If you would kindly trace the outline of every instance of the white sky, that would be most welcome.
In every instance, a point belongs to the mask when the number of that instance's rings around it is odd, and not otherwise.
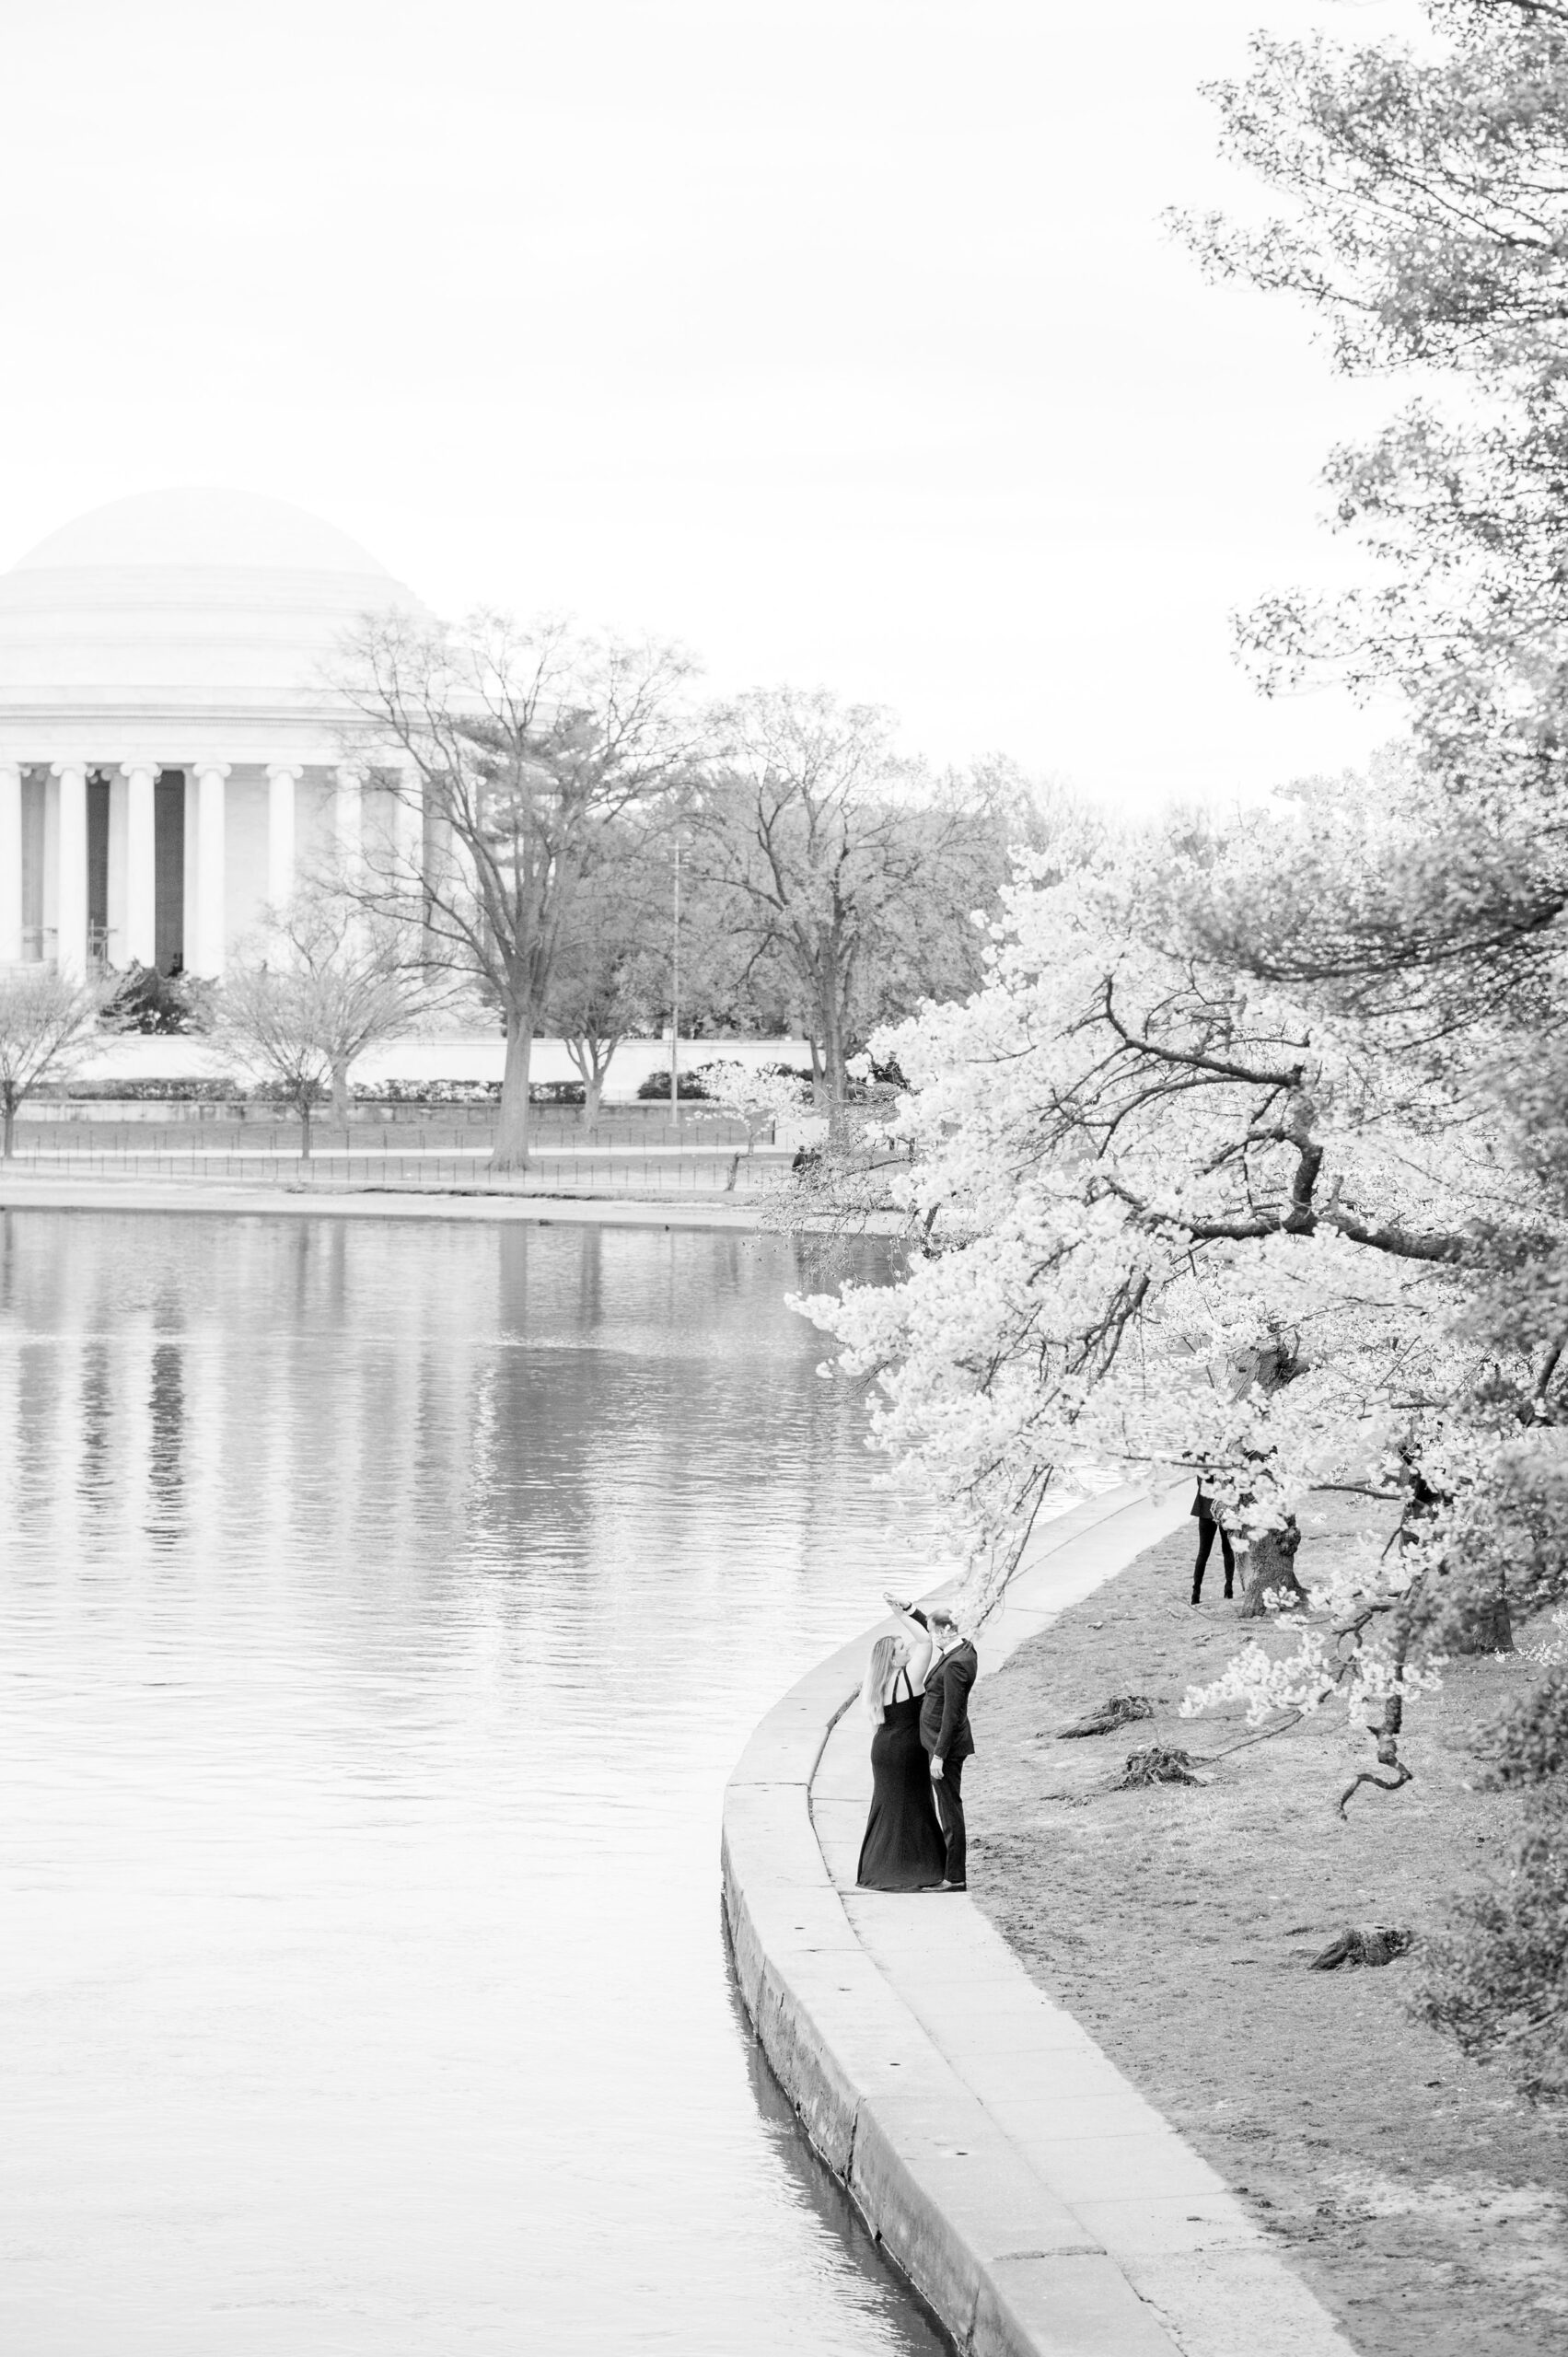
[[[1302,314],[1245,290],[1208,288],[1158,222],[1165,204],[1255,203],[1249,182],[1221,169],[1201,79],[1240,69],[1252,27],[1376,38],[1405,19],[1389,0],[12,0],[0,9],[4,101],[0,566],[73,514],[131,491],[210,481],[288,496],[347,528],[443,612],[484,599],[682,637],[721,691],[786,677],[897,708],[910,745],[946,761],[997,749],[1124,799],[1243,790],[1357,758],[1393,724],[1325,693],[1265,704],[1231,659],[1227,613],[1272,586],[1344,576],[1315,477],[1331,441],[1366,429],[1394,394],[1334,381]]]

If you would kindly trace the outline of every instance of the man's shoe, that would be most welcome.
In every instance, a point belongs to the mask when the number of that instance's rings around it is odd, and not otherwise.
[[[967,1891],[967,1883],[945,1880],[935,1887],[939,1890],[945,1892],[952,1891],[962,1892]]]

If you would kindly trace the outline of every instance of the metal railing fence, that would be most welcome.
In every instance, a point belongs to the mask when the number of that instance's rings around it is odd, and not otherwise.
[[[72,1147],[20,1150],[0,1171],[37,1177],[146,1178],[196,1183],[217,1180],[329,1190],[406,1190],[634,1196],[648,1194],[754,1194],[776,1186],[789,1176],[792,1158],[786,1154],[627,1152],[578,1155],[550,1148],[537,1152],[522,1176],[490,1172],[487,1147],[423,1151],[369,1146],[316,1151],[306,1160],[293,1144],[286,1148],[85,1151]]]

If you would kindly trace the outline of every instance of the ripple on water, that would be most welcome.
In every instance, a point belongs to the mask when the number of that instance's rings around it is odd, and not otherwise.
[[[0,1834],[9,1927],[0,1957],[10,2127],[0,2158],[9,2264],[0,2341],[52,2357],[448,2357],[451,2351],[856,2357],[942,2345],[877,2263],[835,2189],[811,2165],[738,2025],[723,1957],[715,1861],[722,1782],[756,1717],[796,1675],[877,1613],[878,1590],[912,1565],[872,1484],[859,1406],[814,1376],[822,1341],[782,1307],[785,1289],[816,1279],[784,1239],[652,1231],[26,1214],[0,1217]]]

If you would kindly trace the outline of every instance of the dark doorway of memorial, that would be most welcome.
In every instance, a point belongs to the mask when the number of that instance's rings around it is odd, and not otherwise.
[[[109,881],[110,815],[110,787],[107,772],[93,770],[87,779],[87,914],[89,956],[95,964],[111,958],[109,923]]]
[[[155,784],[155,961],[160,973],[182,972],[184,961],[185,840],[186,780],[181,770],[161,770]]]

